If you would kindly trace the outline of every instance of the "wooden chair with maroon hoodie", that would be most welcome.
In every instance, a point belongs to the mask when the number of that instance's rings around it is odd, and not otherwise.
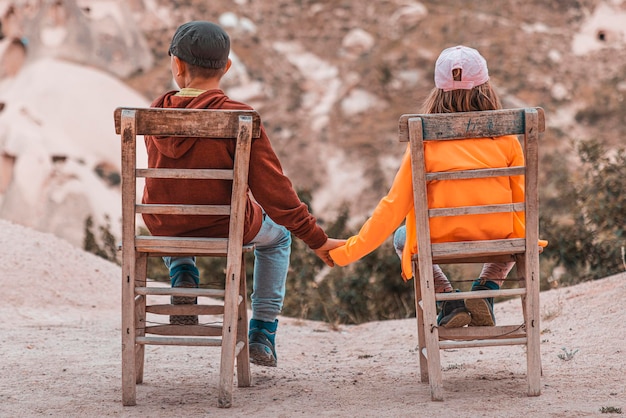
[[[252,138],[260,137],[260,118],[254,110],[206,110],[139,108],[117,108],[114,115],[116,130],[122,140],[122,342],[122,397],[124,405],[136,405],[136,383],[143,383],[145,345],[215,346],[221,348],[218,399],[218,407],[230,407],[232,403],[235,357],[237,365],[237,384],[241,387],[250,386],[251,382],[248,345],[246,279],[243,253],[253,250],[253,245],[243,245],[246,196],[248,191],[248,171]],[[235,166],[228,169],[163,169],[137,167],[137,135],[210,138],[236,141]],[[224,290],[193,288],[168,288],[147,280],[147,256],[211,256],[226,257],[225,283]],[[137,204],[137,178],[194,179],[232,181],[232,193],[230,205],[193,205]],[[138,235],[136,221],[138,214],[201,215],[230,215],[229,234],[228,238],[208,238]],[[148,324],[147,313],[159,319],[171,315],[223,315],[222,325],[171,325],[165,320],[155,320],[153,325]],[[155,302],[163,295],[170,296],[223,298],[223,303],[215,303],[216,299],[192,305],[176,305]]]
[[[412,259],[415,286],[421,380],[430,383],[432,400],[443,400],[442,374],[439,349],[458,349],[462,348],[513,345],[524,345],[526,349],[527,389],[528,396],[540,395],[541,362],[540,357],[538,227],[538,134],[544,131],[544,114],[541,108],[518,109],[438,114],[415,114],[403,115],[399,122],[400,141],[410,142],[417,243],[418,252]],[[525,166],[438,172],[426,172],[424,150],[425,142],[497,137],[506,135],[517,135],[523,137]],[[504,204],[486,204],[476,206],[428,208],[429,183],[504,176],[520,176],[524,176],[525,187],[524,202]],[[509,213],[522,213],[525,217],[525,236],[520,238],[474,241],[432,243],[430,225],[433,218],[482,214]],[[523,322],[515,325],[479,326],[452,328],[438,327],[436,303],[441,300],[522,296]],[[503,262],[515,261],[520,288],[464,292],[435,293],[432,264]]]

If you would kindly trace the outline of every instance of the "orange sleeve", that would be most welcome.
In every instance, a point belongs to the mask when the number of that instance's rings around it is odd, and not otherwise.
[[[407,149],[393,183],[387,195],[381,199],[370,218],[362,226],[358,234],[350,237],[344,245],[330,251],[331,256],[336,264],[344,266],[358,260],[378,248],[401,224],[413,206],[412,177],[411,171],[410,154]]]

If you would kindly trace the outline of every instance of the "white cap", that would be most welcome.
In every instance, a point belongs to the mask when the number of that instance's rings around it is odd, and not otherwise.
[[[434,79],[436,87],[445,91],[464,89],[468,90],[485,83],[489,80],[488,70],[486,61],[476,49],[471,48],[464,46],[455,46],[442,51],[436,62]],[[454,69],[461,69],[461,81],[455,81],[452,73]]]

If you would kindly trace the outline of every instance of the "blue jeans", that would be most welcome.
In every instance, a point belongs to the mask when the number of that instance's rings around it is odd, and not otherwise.
[[[251,296],[252,306],[252,319],[269,322],[273,322],[282,310],[285,294],[285,285],[290,262],[291,244],[291,234],[286,228],[275,223],[264,213],[262,227],[250,243],[255,245],[255,256],[253,282],[253,291]],[[181,264],[190,264],[195,265],[195,257],[163,257],[166,267],[170,269]]]
[[[252,308],[252,319],[268,322],[273,322],[282,310],[285,293],[285,285],[290,262],[291,244],[291,234],[285,227],[277,224],[265,214],[261,230],[250,243],[255,245],[255,256],[253,282],[253,292],[251,296]]]
[[[449,292],[453,291],[453,287],[447,277],[438,264],[433,264],[433,281],[436,293]],[[394,248],[399,258],[402,259],[402,255],[406,242],[406,226],[402,225],[394,232],[393,242]]]

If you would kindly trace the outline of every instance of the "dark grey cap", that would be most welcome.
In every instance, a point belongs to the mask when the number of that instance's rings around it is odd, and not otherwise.
[[[230,40],[228,34],[219,26],[211,22],[205,21],[192,21],[179,26],[174,35],[169,50],[169,54],[177,57],[190,64],[207,68],[219,69],[226,66],[230,49]]]

